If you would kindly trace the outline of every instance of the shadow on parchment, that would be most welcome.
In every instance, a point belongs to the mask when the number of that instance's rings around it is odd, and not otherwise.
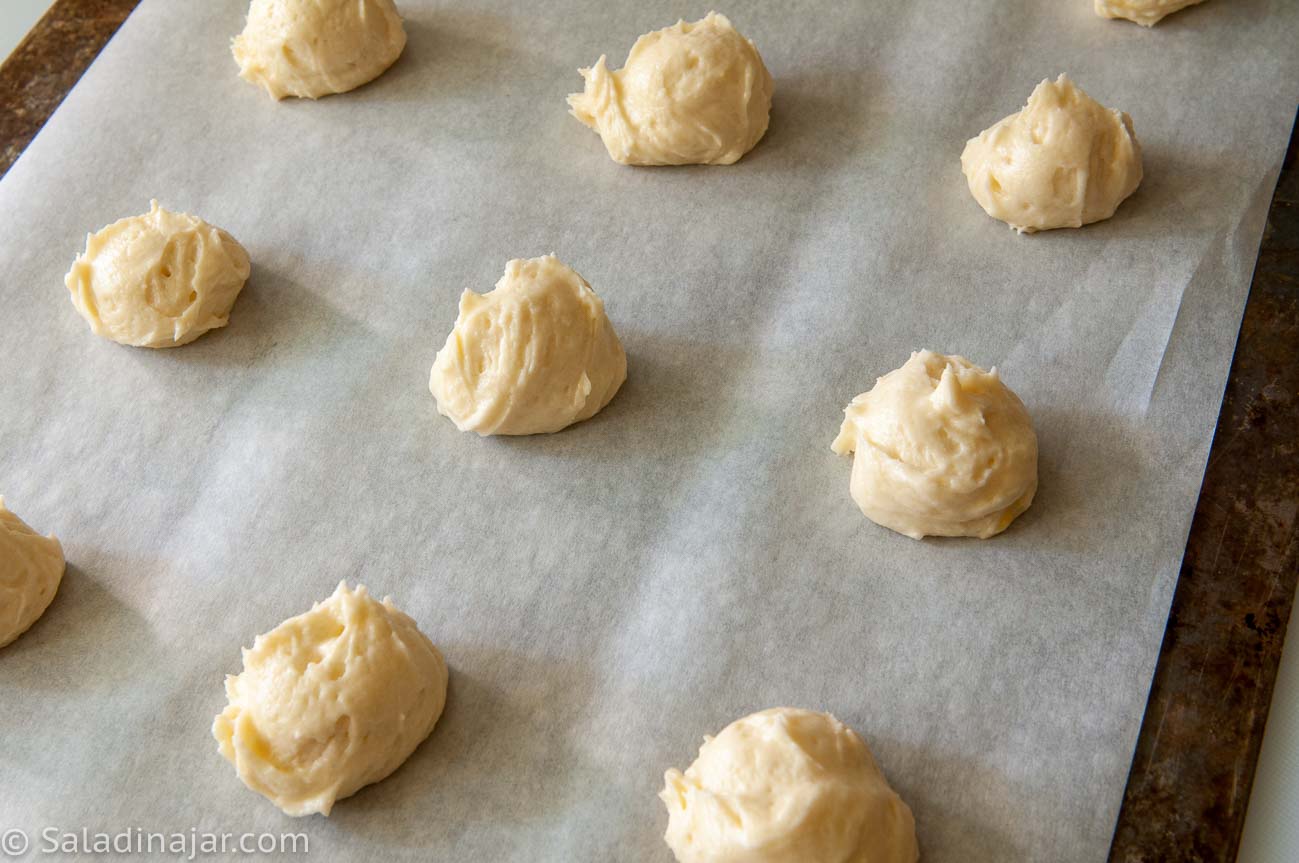
[[[686,472],[693,472],[696,459],[713,452],[739,432],[729,420],[744,394],[736,385],[753,359],[738,349],[704,340],[693,341],[632,331],[623,334],[628,363],[627,379],[609,404],[592,418],[552,434],[491,437],[489,445],[599,463],[644,460],[679,463]]]
[[[29,630],[0,652],[0,688],[10,692],[47,694],[101,689],[118,690],[121,680],[148,673],[147,667],[149,651],[144,643],[126,648],[131,637],[150,642],[149,628],[140,616],[75,564],[68,563],[57,593],[51,605]],[[74,661],[50,661],[61,656]]]
[[[422,9],[417,7],[402,10],[407,44],[398,60],[377,79],[359,88],[357,92],[385,100],[417,101],[424,105],[434,105],[450,96],[461,100],[478,92],[493,93],[498,87],[504,70],[515,68],[519,60],[515,28],[510,17],[480,10]]]
[[[1055,408],[1037,408],[1032,411],[1039,444],[1039,486],[1032,505],[1003,533],[989,542],[1009,541],[1085,554],[1097,545],[1098,539],[1111,533],[1119,522],[1136,514],[1125,514],[1124,505],[1144,471],[1140,454],[1142,445],[1120,417]]]
[[[800,70],[799,74],[783,76],[775,80],[770,121],[767,132],[757,145],[736,164],[755,170],[795,170],[822,174],[826,171],[876,149],[885,131],[887,116],[882,112],[868,119],[870,101],[882,86],[869,71],[828,67]]]
[[[1158,142],[1143,142],[1143,178],[1137,189],[1121,203],[1111,218],[1075,228],[1063,228],[1020,235],[984,213],[981,221],[972,217],[964,223],[968,231],[981,231],[982,236],[997,244],[1029,243],[1050,245],[1063,253],[1094,256],[1105,242],[1168,241],[1180,238],[1203,237],[1214,230],[1223,210],[1219,203],[1227,190],[1240,188],[1239,180],[1233,179],[1234,167],[1240,161],[1228,150],[1211,160],[1192,157],[1192,147],[1179,148]],[[950,206],[973,207],[970,213],[981,212],[969,199],[969,194],[962,185],[952,186]],[[1271,195],[1271,185],[1265,181],[1266,189],[1251,191],[1252,199],[1240,202],[1245,206],[1260,204],[1265,207]]]
[[[1013,838],[995,825],[997,820],[1009,817],[1013,806],[1013,796],[1004,775],[970,759],[928,747],[885,740],[872,736],[867,740],[890,785],[911,808],[915,819],[921,859],[959,860],[963,863],[1000,863],[1026,859],[1026,849],[1017,846]]]
[[[1155,142],[1143,142],[1143,179],[1131,196],[1124,200],[1109,219],[1076,229],[1062,229],[1041,234],[1075,237],[1077,242],[1090,238],[1124,240],[1142,239],[1157,240],[1198,235],[1210,229],[1221,211],[1216,204],[1223,195],[1224,164],[1189,158],[1190,148],[1182,150]],[[1228,164],[1235,164],[1236,160],[1223,153]]]
[[[478,821],[502,825],[550,819],[579,800],[589,800],[592,788],[599,787],[603,779],[594,767],[585,765],[581,749],[566,737],[567,730],[581,727],[584,713],[595,696],[595,681],[587,669],[487,647],[455,644],[442,646],[451,670],[446,709],[431,735],[395,774],[339,803],[329,818],[329,827],[405,848],[427,846],[431,841],[448,839]]]
[[[1146,32],[1171,39],[1178,38],[1186,38],[1184,32],[1202,32],[1220,26],[1225,26],[1226,22],[1216,19],[1229,17],[1259,18],[1266,14],[1269,4],[1266,0],[1234,0],[1229,4],[1207,4],[1202,2],[1196,5],[1184,8],[1160,20],[1155,27],[1151,28]],[[1121,19],[1111,22],[1117,25],[1139,26]]]
[[[287,276],[254,262],[249,279],[235,302],[227,326],[207,333],[190,344],[168,350],[140,353],[144,360],[231,369],[250,368],[288,361],[306,346],[325,343],[353,333],[364,325],[342,314],[320,293],[312,291]]]
[[[1141,516],[1124,508],[1134,489],[1134,485],[1147,471],[1140,454],[1143,444],[1125,427],[1122,418],[1062,409],[1030,407],[1039,441],[1038,488],[1031,507],[1015,519],[1005,531],[986,540],[963,537],[927,537],[919,542],[949,549],[954,553],[999,554],[1010,547],[1092,554],[1100,540],[1126,525],[1133,528]],[[847,496],[848,468],[846,458],[839,480]],[[1160,526],[1146,525],[1150,531]]]
[[[626,169],[689,183],[693,175],[712,177],[719,171],[741,174],[778,174],[784,183],[794,179],[816,185],[832,180],[825,172],[877,148],[887,129],[888,115],[882,111],[868,118],[873,96],[883,87],[870,72],[829,67],[808,69],[775,79],[768,129],[755,146],[732,165],[631,166]],[[584,157],[605,156],[604,146],[587,141]],[[589,131],[579,137],[586,142]]]

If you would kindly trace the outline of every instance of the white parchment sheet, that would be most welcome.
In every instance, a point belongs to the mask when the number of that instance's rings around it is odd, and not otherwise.
[[[915,814],[925,861],[1101,861],[1108,850],[1274,182],[1299,94],[1299,3],[1213,0],[1150,30],[1094,17],[1089,0],[853,3],[735,2],[721,9],[758,45],[776,81],[771,131],[752,153],[730,168],[631,169],[611,163],[596,136],[567,115],[564,99],[602,52],[620,66],[637,34],[710,11],[693,3],[401,1],[410,44],[385,77],[349,95],[276,104],[238,77],[227,43],[242,28],[246,3],[146,0],[0,185],[0,494],[29,523],[62,538],[70,564],[60,595],[39,625],[0,654],[0,828],[39,830],[307,831],[313,860],[665,861],[662,771],[691,762],[703,737],[753,709],[792,704],[831,711],[860,731]],[[433,735],[393,777],[339,804],[331,818],[290,819],[239,783],[209,734],[243,644],[330,593],[343,577],[393,596],[443,650],[452,669],[448,709]],[[1041,439],[1041,495],[1011,529],[993,541],[914,541],[869,524],[848,497],[850,462],[829,452],[845,403],[923,346],[997,366],[1030,408]],[[550,437],[480,440],[437,415],[426,377],[464,289],[489,290],[509,259],[556,252],[602,295],[630,356],[626,387],[596,419]],[[1065,71],[1102,103],[1129,111],[1145,151],[1146,181],[1112,220],[1083,229],[1020,237],[978,209],[958,168],[964,140],[1022,105],[1036,82]],[[61,282],[89,230],[148,209],[150,197],[229,229],[251,252],[254,271],[227,328],[179,350],[127,349],[90,335]]]

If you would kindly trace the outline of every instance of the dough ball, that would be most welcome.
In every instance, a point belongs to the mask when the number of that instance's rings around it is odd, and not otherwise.
[[[1142,179],[1141,148],[1134,135],[1131,118],[1124,112],[1105,108],[1062,75],[1054,82],[1043,80],[1032,93],[1025,108],[995,124],[967,143],[960,159],[971,193],[988,214],[1021,232],[1080,226],[1111,217],[1122,201],[1133,193]]]
[[[522,435],[554,432],[595,415],[611,400],[626,378],[626,356],[599,298],[583,278],[552,255],[537,258],[511,260],[494,290],[483,295],[467,290],[462,294],[455,326],[434,361],[429,385],[440,414],[449,417],[460,430],[484,434]]]
[[[4,647],[19,637],[44,613],[54,598],[65,570],[65,560],[60,543],[53,535],[47,537],[39,535],[17,516],[6,508],[3,497],[0,497],[0,647]]]
[[[962,358],[924,350],[914,353],[902,367],[878,379],[871,391],[857,396],[845,410],[845,419],[831,449],[841,455],[855,453],[850,482],[851,495],[868,519],[918,540],[928,535],[989,537],[1002,531],[1031,504],[1037,487],[1037,440],[1030,417],[1020,399],[1002,383],[995,368],[990,373]]]
[[[407,42],[401,19],[392,0],[252,0],[244,31],[233,40],[232,51],[243,79],[261,86],[276,101],[289,96],[314,99],[327,95],[349,91],[378,77],[397,60]]]
[[[189,214],[168,212],[152,201],[149,213],[116,221],[88,237],[85,252],[79,255],[64,280],[76,309],[88,322],[93,333],[125,345],[162,348],[184,345],[214,328],[226,326],[233,305],[250,273],[250,261],[243,247],[227,233]]]
[[[1094,0],[1095,13],[1099,16],[1107,18],[1120,18],[1135,22],[1149,28],[1166,16],[1189,6],[1198,4],[1204,0]]]
[[[602,55],[593,68],[579,70],[585,79],[585,91],[568,97],[573,116],[599,133],[613,161],[630,165],[732,164],[756,145],[768,128],[773,82],[754,44],[735,30],[727,18],[714,12],[697,22],[684,22],[640,37],[634,45],[622,70],[610,72]]]
[[[669,822],[665,838],[680,863],[809,863],[813,861],[840,861],[844,863],[915,863],[919,857],[911,810],[888,785],[860,736],[828,714],[790,708],[773,708],[731,722],[716,738],[706,738],[696,760],[684,773],[668,769],[660,797],[668,808]]]
[[[342,582],[331,597],[256,639],[252,648],[243,650],[243,672],[225,679],[229,706],[215,719],[212,730],[222,755],[234,765],[241,780],[290,815],[329,814],[336,800],[350,796],[362,787],[382,780],[398,768],[433,729],[445,706],[448,672],[442,656],[411,618],[398,610],[388,598],[378,603],[362,585],[353,590]]]

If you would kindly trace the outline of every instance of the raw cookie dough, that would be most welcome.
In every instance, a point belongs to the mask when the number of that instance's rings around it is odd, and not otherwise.
[[[229,705],[214,721],[212,731],[221,752],[249,788],[265,796],[288,815],[329,814],[335,802],[393,773],[431,732],[445,706],[448,672],[441,654],[415,624],[388,599],[376,602],[362,585],[351,591],[344,581],[329,598],[256,639],[252,648],[243,650],[243,672],[225,678]]]
[[[988,214],[1021,232],[1080,226],[1111,217],[1120,203],[1135,191],[1142,178],[1141,148],[1135,137],[1130,116],[1123,112],[1104,108],[1063,75],[1054,82],[1045,79],[1035,88],[1024,110],[1003,119],[968,142],[960,159],[971,193]]]
[[[397,60],[407,42],[402,21],[392,0],[252,0],[244,31],[233,40],[232,52],[240,68],[240,77],[263,88],[276,101],[288,96],[313,99],[354,89],[378,77]]]
[[[1204,0],[1094,0],[1095,13],[1099,16],[1107,18],[1123,18],[1137,23],[1145,27],[1151,27],[1166,16],[1189,6],[1198,4]]]
[[[494,290],[483,295],[467,290],[462,294],[456,324],[435,359],[430,375],[430,390],[436,398],[439,413],[450,418],[460,430],[484,434],[522,435],[554,432],[593,416],[610,401],[626,378],[626,355],[599,299],[583,278],[552,255],[537,258],[511,260]]]
[[[698,22],[677,24],[642,36],[635,43],[622,70],[608,71],[604,55],[593,67],[579,70],[586,80],[584,92],[568,96],[573,116],[599,133],[612,160],[629,165],[732,164],[754,147],[767,130],[773,89],[771,77],[753,43],[736,31],[726,17],[713,12]]]
[[[88,236],[85,252],[79,255],[64,280],[76,309],[88,321],[92,332],[125,345],[162,348],[184,345],[214,328],[226,326],[233,305],[250,273],[250,261],[243,247],[226,232],[188,214],[165,211],[154,200],[148,214],[121,219]]]
[[[828,714],[790,708],[773,708],[731,722],[716,738],[706,738],[695,762],[684,772],[668,770],[660,797],[668,808],[669,822],[665,838],[680,863],[812,863],[817,860],[844,863],[915,863],[919,856],[911,810],[888,785],[860,736]]]
[[[60,543],[52,534],[48,537],[39,535],[17,516],[6,508],[3,497],[0,497],[0,647],[4,647],[19,637],[44,613],[54,598],[65,570],[65,560]]]
[[[1020,399],[1002,383],[995,368],[990,373],[962,358],[924,350],[914,353],[902,367],[878,379],[871,391],[857,396],[845,410],[845,419],[831,449],[841,455],[855,453],[850,482],[851,495],[864,514],[876,523],[916,539],[929,535],[989,537],[1002,531],[1031,504],[1037,487],[1037,441],[1030,417]]]

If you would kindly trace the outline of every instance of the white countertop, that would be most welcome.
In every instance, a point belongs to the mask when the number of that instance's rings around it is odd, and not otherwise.
[[[51,5],[50,0],[3,0],[3,10],[0,14],[0,56],[7,57]]]
[[[1299,638],[1291,636],[1282,658],[1254,783],[1248,814],[1237,863],[1288,863],[1299,859],[1299,768]],[[1292,624],[1287,634],[1298,631]]]

